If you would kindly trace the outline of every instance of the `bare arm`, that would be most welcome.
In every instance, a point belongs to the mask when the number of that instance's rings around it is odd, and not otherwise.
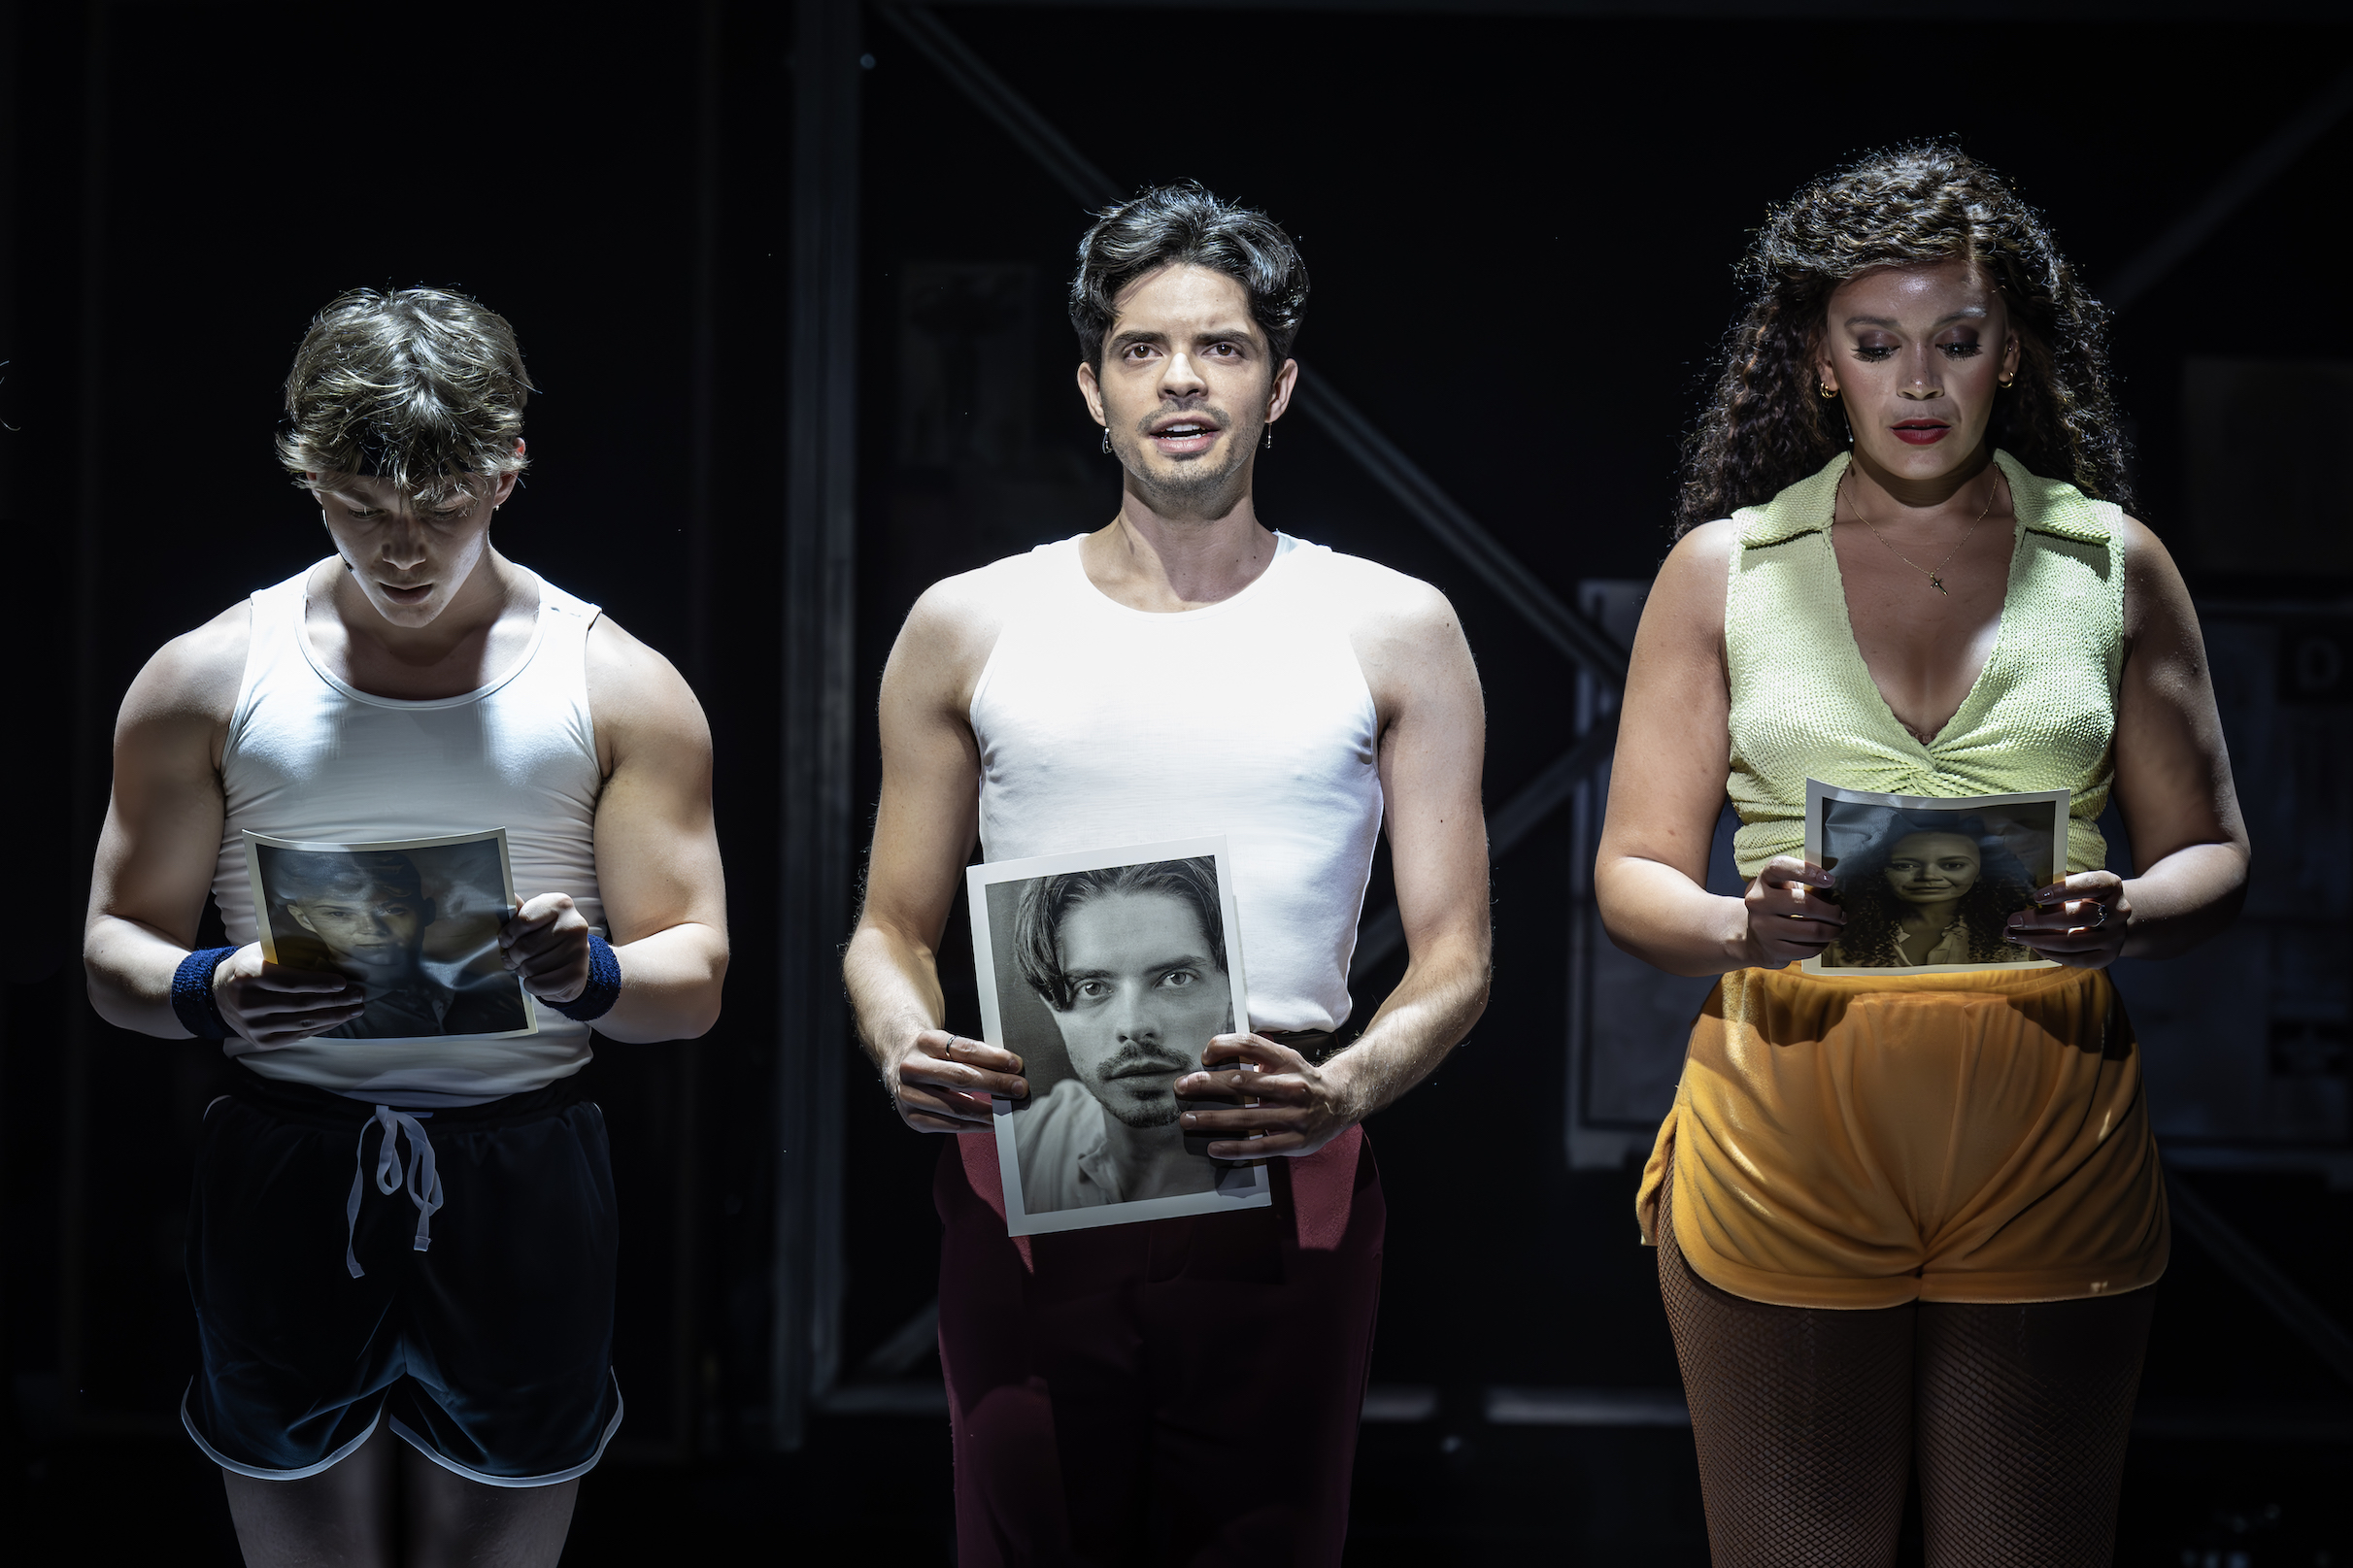
[[[1481,796],[1484,740],[1483,701],[1474,664],[1451,604],[1428,585],[1383,574],[1393,601],[1368,619],[1355,641],[1383,726],[1379,756],[1397,895],[1409,954],[1407,972],[1356,1042],[1319,1066],[1288,1048],[1255,1035],[1219,1036],[1204,1054],[1204,1070],[1179,1081],[1175,1093],[1189,1099],[1257,1100],[1256,1106],[1190,1111],[1182,1118],[1189,1131],[1229,1135],[1207,1146],[1211,1156],[1229,1159],[1306,1154],[1395,1100],[1436,1068],[1486,1010],[1491,975],[1488,854]],[[1249,1073],[1219,1064],[1244,1062],[1259,1068]]]
[[[593,827],[598,888],[623,985],[612,1008],[593,1022],[597,1031],[618,1042],[648,1043],[699,1037],[717,1020],[728,953],[724,886],[711,799],[712,750],[707,722],[690,689],[668,661],[605,617],[591,628],[587,650],[588,689],[604,778]],[[525,986],[544,1000],[560,1003],[579,997],[589,976],[586,919],[562,891],[518,888],[524,903],[501,933],[501,946]]]
[[[882,787],[862,914],[845,957],[844,974],[861,1040],[909,1125],[929,1132],[979,1132],[991,1126],[992,1096],[1025,1097],[1018,1056],[947,1033],[936,951],[977,833],[979,757],[967,716],[973,685],[994,641],[997,623],[966,579],[935,584],[911,611],[885,670],[880,706]]]
[[[120,710],[115,738],[115,784],[95,861],[84,949],[89,996],[100,1015],[120,1027],[165,1038],[189,1038],[171,1006],[176,970],[190,954],[217,865],[225,809],[218,763],[243,672],[249,639],[250,607],[242,604],[160,649],[132,684]],[[359,1014],[365,995],[342,977],[265,965],[255,943],[215,966],[216,1000],[235,1032],[264,1047],[284,1045],[340,1025]]]
[[[2200,630],[2188,591],[2167,550],[2146,527],[2130,517],[2126,521],[2126,656],[2119,683],[2114,751],[2116,799],[2131,840],[2137,874],[2128,881],[2103,870],[2067,877],[2047,909],[2013,917],[2013,930],[2046,955],[2077,966],[2101,966],[2118,956],[2164,958],[2185,951],[2228,926],[2243,902],[2251,851],[2236,798]],[[2063,904],[2059,899],[2103,903],[2109,914],[2100,925],[2084,926],[2080,903]]]
[[[1744,898],[1711,894],[1704,889],[1708,854],[1723,804],[1730,754],[1730,692],[1724,651],[1725,590],[1734,535],[1729,521],[1695,529],[1669,552],[1646,603],[1630,659],[1605,820],[1596,862],[1596,896],[1605,928],[1617,947],[1671,974],[1708,976],[1759,963],[1782,963],[1820,952],[1844,917],[1834,905],[1810,898],[1809,888],[1830,885],[1830,877],[1791,857],[1778,857],[1752,884]]]

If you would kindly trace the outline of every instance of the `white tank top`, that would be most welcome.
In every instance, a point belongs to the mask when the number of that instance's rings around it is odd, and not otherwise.
[[[1105,596],[1085,574],[1076,537],[987,567],[1009,613],[976,688],[969,715],[981,755],[980,836],[992,861],[1219,833],[1229,837],[1252,1027],[1277,1030],[1336,1029],[1350,1015],[1347,976],[1383,810],[1376,710],[1341,612],[1361,593],[1357,579],[1385,569],[1279,534],[1276,558],[1249,588],[1212,607],[1171,615],[1133,611]]]
[[[247,664],[220,762],[227,809],[214,886],[230,941],[246,945],[258,937],[242,838],[245,829],[286,839],[339,842],[403,840],[506,827],[518,899],[552,891],[571,894],[592,928],[605,929],[591,841],[601,779],[587,691],[584,646],[599,610],[537,579],[541,606],[531,640],[521,658],[490,684],[462,696],[421,701],[391,700],[357,691],[321,667],[303,633],[306,573],[252,595],[252,631]],[[535,1036],[421,1044],[323,1038],[267,1051],[231,1037],[224,1050],[263,1077],[312,1085],[364,1100],[421,1106],[461,1106],[541,1087],[577,1071],[590,1059],[589,1028],[542,1006]]]

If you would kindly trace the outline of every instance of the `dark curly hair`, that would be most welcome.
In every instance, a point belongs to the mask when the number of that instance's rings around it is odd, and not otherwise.
[[[2015,384],[1998,402],[1990,437],[2034,473],[2070,482],[2086,495],[2131,508],[2125,443],[2109,386],[2104,308],[2086,291],[2042,220],[2000,176],[1948,142],[1928,142],[1880,150],[1813,183],[1771,212],[1736,271],[1751,300],[1726,339],[1723,367],[1698,424],[1686,437],[1674,535],[1770,498],[1827,464],[1849,441],[1842,401],[1818,397],[1816,368],[1830,295],[1843,283],[1876,267],[1927,265],[1960,257],[1978,265],[2002,292],[2022,349]]]
[[[1282,365],[1301,324],[1309,284],[1305,266],[1289,235],[1263,213],[1224,201],[1193,181],[1145,190],[1130,200],[1103,209],[1078,247],[1079,265],[1069,289],[1069,314],[1087,363],[1100,373],[1104,339],[1116,315],[1113,302],[1128,284],[1164,266],[1195,264],[1233,278],[1248,292],[1252,317],[1268,338],[1273,367]]]
[[[1958,823],[1897,821],[1868,851],[1839,862],[1837,872],[1838,902],[1846,917],[1835,949],[1846,967],[1901,967],[1908,961],[1898,951],[1902,936],[1901,917],[1910,907],[1889,887],[1884,872],[1898,843],[1917,833],[1954,834],[1973,840],[1980,853],[1980,877],[1956,903],[1955,914],[1967,935],[1969,963],[2011,962],[2036,957],[2031,951],[2007,941],[2006,920],[2010,914],[2033,903],[2033,891],[2024,866],[1980,819],[1971,817]]]

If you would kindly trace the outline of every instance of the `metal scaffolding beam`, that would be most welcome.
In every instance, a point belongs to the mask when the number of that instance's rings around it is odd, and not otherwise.
[[[778,963],[775,1207],[770,1427],[777,1448],[798,1448],[809,1409],[836,1378],[840,1355],[843,1073],[853,1043],[839,978],[839,954],[851,917],[853,812],[857,288],[859,178],[860,10],[856,0],[797,0],[792,69],[789,399],[786,481],[780,902]]]
[[[2177,1174],[2166,1181],[2170,1217],[2179,1228],[2346,1383],[2353,1384],[2353,1336],[2325,1309],[2285,1275],[2265,1252],[2249,1242]]]
[[[2348,69],[2255,150],[2235,165],[2203,199],[2119,271],[2099,296],[2112,313],[2120,313],[2144,295],[2209,238],[2236,212],[2323,136],[2353,108],[2353,69]]]

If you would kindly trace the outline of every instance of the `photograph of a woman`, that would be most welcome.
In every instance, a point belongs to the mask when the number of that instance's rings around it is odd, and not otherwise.
[[[1991,964],[2048,968],[2050,962],[2018,940],[2011,919],[2034,911],[2036,889],[2049,883],[2067,821],[2067,792],[1954,801],[1846,790],[1809,780],[1806,860],[1833,876],[1829,893],[1844,918],[1833,941],[1803,966],[1809,974],[1867,971],[1955,972]]]
[[[2005,876],[1998,864],[1989,876],[1980,836],[1965,831],[1910,833],[1890,846],[1885,856],[1841,878],[1847,924],[1822,956],[1825,969],[1863,967],[1886,968],[2038,961],[2031,951],[2004,940],[2006,917],[2033,904],[2032,893],[2021,875]]]

